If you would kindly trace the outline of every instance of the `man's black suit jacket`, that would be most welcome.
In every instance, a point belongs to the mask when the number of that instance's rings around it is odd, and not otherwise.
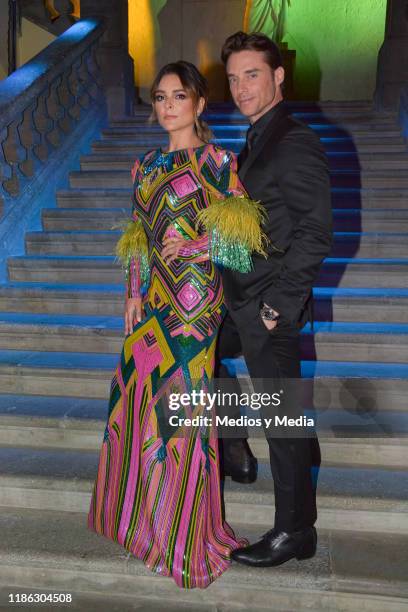
[[[257,309],[264,302],[279,312],[282,318],[294,325],[303,325],[307,319],[312,297],[312,286],[316,279],[323,259],[329,254],[332,241],[332,214],[328,162],[320,141],[311,129],[294,118],[289,114],[284,104],[280,104],[249,153],[245,146],[238,159],[239,176],[250,197],[261,201],[268,215],[263,228],[270,241],[267,259],[257,255],[253,257],[254,269],[249,273],[232,272],[226,269],[222,272],[226,302],[232,314],[252,301]]]

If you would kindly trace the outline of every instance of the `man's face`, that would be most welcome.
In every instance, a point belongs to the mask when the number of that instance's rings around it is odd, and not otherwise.
[[[252,124],[274,106],[282,100],[281,85],[284,79],[284,69],[280,67],[273,71],[265,61],[263,52],[248,50],[231,53],[227,62],[226,69],[232,96],[241,113],[247,117]]]

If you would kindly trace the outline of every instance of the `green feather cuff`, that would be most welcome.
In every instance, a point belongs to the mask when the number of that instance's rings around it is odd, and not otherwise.
[[[138,258],[140,269],[140,281],[142,285],[148,282],[149,278],[148,245],[147,237],[143,227],[142,223],[139,219],[136,221],[130,220],[124,224],[116,225],[112,229],[120,228],[123,229],[122,235],[116,245],[115,251],[116,259],[120,261],[125,270],[126,280],[128,280],[131,257]]]
[[[253,267],[250,253],[255,252],[265,257],[267,256],[264,248],[268,240],[261,228],[261,225],[266,213],[261,204],[244,196],[230,196],[223,199],[219,199],[212,196],[208,207],[200,211],[197,216],[197,224],[202,224],[209,235],[209,252],[211,260],[225,267],[241,272],[249,272]]]

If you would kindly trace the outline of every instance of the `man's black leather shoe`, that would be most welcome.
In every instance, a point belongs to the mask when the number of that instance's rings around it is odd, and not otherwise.
[[[245,484],[254,483],[257,477],[258,464],[257,460],[253,455],[246,439],[231,439],[223,438],[223,471],[225,476],[230,476],[233,481]]]
[[[273,529],[266,533],[260,541],[247,547],[235,549],[231,554],[231,558],[240,563],[252,566],[261,567],[270,567],[280,565],[293,558],[298,560],[307,559],[313,557],[316,551],[317,535],[314,527],[310,527],[299,531],[289,533]]]

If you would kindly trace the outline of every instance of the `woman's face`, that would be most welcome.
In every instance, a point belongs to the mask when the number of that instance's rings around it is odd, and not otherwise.
[[[184,88],[179,78],[176,74],[168,74],[161,79],[154,95],[153,107],[160,125],[168,132],[174,132],[187,130],[189,128],[193,130],[195,121],[195,114],[194,102],[190,92]],[[205,101],[201,98],[198,105],[197,112],[200,113]]]

